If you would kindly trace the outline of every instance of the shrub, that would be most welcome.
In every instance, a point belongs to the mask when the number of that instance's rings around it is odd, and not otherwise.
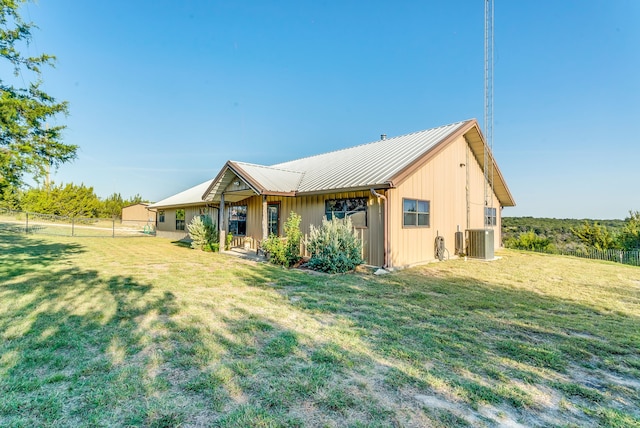
[[[342,220],[334,218],[331,220],[323,219],[321,227],[317,228],[312,225],[310,229],[310,235],[307,244],[307,248],[311,255],[308,265],[312,269],[330,273],[342,273],[355,269],[355,267],[363,262],[361,255],[362,245],[357,235],[353,229],[352,223],[349,217]]]
[[[292,211],[284,225],[284,231],[285,237],[281,238],[273,234],[262,244],[263,248],[267,254],[271,263],[287,267],[292,266],[300,260],[300,243],[302,238],[302,234],[299,227],[301,220],[301,216]]]
[[[262,242],[262,247],[267,255],[270,262],[277,265],[287,266],[285,254],[285,241],[279,237],[273,234],[271,234],[266,241]]]
[[[218,240],[219,240],[217,227],[208,216],[199,216],[193,218],[189,225],[187,226],[190,237],[192,240],[191,247],[195,249],[214,251],[217,251],[219,246]]]
[[[226,236],[225,239],[225,250],[228,251],[230,250],[233,239],[233,234],[229,232]]]
[[[509,248],[536,251],[551,252],[556,251],[555,247],[548,238],[543,237],[536,235],[534,231],[530,231],[519,234],[518,238],[508,238],[505,242],[505,247]]]

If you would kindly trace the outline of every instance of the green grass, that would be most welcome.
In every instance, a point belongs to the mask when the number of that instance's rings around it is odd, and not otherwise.
[[[497,426],[514,422],[527,426],[640,426],[640,269],[616,264],[512,251],[498,252],[502,259],[492,262],[453,260],[400,271],[380,277],[364,273],[345,275],[316,275],[238,259],[228,255],[195,251],[159,238],[107,239],[33,236],[0,230],[0,426],[138,426],[291,427],[314,426],[378,427],[397,426]]]

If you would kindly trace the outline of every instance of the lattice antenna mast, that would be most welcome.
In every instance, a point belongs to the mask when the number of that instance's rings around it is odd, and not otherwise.
[[[494,91],[493,87],[494,79],[493,73],[494,65],[494,9],[493,0],[485,0],[485,9],[484,58],[485,62],[484,69],[484,126],[486,143],[484,149],[484,183],[485,227],[494,225],[491,221],[487,221],[487,207],[493,211],[493,161],[491,160],[493,148],[493,99]]]

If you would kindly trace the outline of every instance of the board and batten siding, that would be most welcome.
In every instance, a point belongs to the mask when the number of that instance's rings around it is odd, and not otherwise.
[[[325,214],[325,201],[331,199],[358,198],[367,198],[368,202],[367,211],[367,228],[355,228],[363,245],[363,255],[367,264],[376,265],[382,265],[384,257],[383,246],[383,207],[378,199],[372,197],[369,191],[350,192],[293,197],[267,196],[267,204],[276,203],[280,204],[279,234],[283,236],[283,227],[291,212],[295,212],[301,216],[300,229],[305,237],[309,236],[310,226],[320,227]],[[252,238],[251,246],[255,249],[255,241],[262,239],[262,196],[254,196],[232,205],[247,205],[247,236]],[[242,245],[239,241],[234,240],[234,245]]]
[[[438,235],[444,237],[445,245],[450,255],[454,255],[455,247],[455,233],[458,229],[463,232],[467,227],[467,168],[468,168],[470,216],[469,229],[484,229],[484,174],[481,167],[471,151],[463,135],[425,162],[392,189],[387,190],[389,209],[389,222],[390,260],[392,266],[403,266],[435,260],[435,240]],[[426,200],[430,202],[430,227],[403,227],[403,202],[404,198],[411,199]],[[497,224],[495,228],[495,246],[499,246],[500,238],[500,205],[492,191],[494,206],[497,212]]]
[[[217,224],[218,220],[217,215],[218,209],[215,207],[208,207],[204,204],[202,205],[181,207],[165,208],[158,208],[157,211],[164,210],[165,216],[165,221],[163,222],[157,221],[156,228],[156,236],[165,237],[178,240],[188,238],[188,231],[187,227],[194,217],[196,217],[206,212],[212,219],[213,223]],[[176,213],[177,209],[185,209],[185,230],[176,230]]]

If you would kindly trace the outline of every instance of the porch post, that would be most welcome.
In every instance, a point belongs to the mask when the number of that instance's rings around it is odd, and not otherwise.
[[[267,196],[263,194],[262,201],[262,240],[266,240],[268,237],[268,211]]]
[[[225,214],[224,216],[225,208],[224,193],[222,193],[220,198],[219,215],[218,223],[219,225],[219,251],[224,251],[225,247],[226,234],[225,221]]]

